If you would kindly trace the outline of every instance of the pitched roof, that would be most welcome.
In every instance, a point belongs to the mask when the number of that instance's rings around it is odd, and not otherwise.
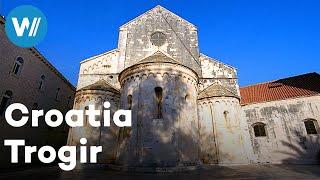
[[[240,88],[241,100],[241,104],[244,105],[248,104],[265,102],[272,101],[281,100],[290,98],[307,96],[320,95],[320,75],[317,73],[310,73],[273,81],[245,87]]]
[[[158,62],[168,62],[176,64],[181,64],[181,63],[168,55],[160,51],[157,51],[151,55],[146,57],[141,60],[139,60],[136,64],[148,63],[153,62],[151,63]]]
[[[238,69],[228,64],[221,62],[223,61],[218,60],[215,58],[214,58],[202,53],[200,53],[200,59],[203,59],[201,58],[206,59],[210,59],[210,60],[224,65],[232,69]]]
[[[86,90],[110,90],[114,92],[118,92],[119,90],[115,87],[111,85],[111,84],[106,81],[102,79],[92,84],[82,88],[77,91]]]
[[[159,5],[156,6],[151,9],[147,11],[135,18],[126,23],[119,28],[120,29],[127,27],[128,25],[138,20],[139,19],[143,18],[143,17],[148,15],[149,14],[155,13],[159,13],[163,15],[165,14],[163,13],[168,13],[170,14],[177,19],[184,22],[190,26],[194,27],[196,29],[198,28],[193,24],[184,19],[170,11]]]
[[[214,84],[212,85],[211,85],[199,93],[198,99],[208,98],[213,97],[219,97],[223,96],[228,97],[233,97],[240,98],[234,92],[226,87],[223,86],[218,84]]]

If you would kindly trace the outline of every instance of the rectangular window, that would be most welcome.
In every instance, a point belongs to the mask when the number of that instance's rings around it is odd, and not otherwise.
[[[317,134],[317,132],[316,127],[314,121],[310,120],[304,122],[307,133],[308,134]]]
[[[257,124],[252,128],[254,128],[254,132],[256,137],[261,137],[266,136],[265,125],[263,124]]]

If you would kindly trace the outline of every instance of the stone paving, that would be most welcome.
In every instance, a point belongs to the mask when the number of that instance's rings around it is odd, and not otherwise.
[[[244,165],[242,166],[230,166],[226,167],[218,166],[204,168],[200,170],[196,170],[187,172],[171,173],[133,173],[117,171],[113,171],[106,169],[98,169],[76,170],[68,172],[63,172],[57,167],[51,167],[35,168],[26,170],[22,170],[14,172],[0,172],[0,179],[46,179],[44,180],[53,179],[73,179],[71,180],[84,179],[123,179],[156,180],[160,179],[189,180],[201,180],[224,179],[320,179],[320,165]]]

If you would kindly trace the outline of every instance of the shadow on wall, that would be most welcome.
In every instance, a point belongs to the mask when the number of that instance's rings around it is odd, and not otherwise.
[[[291,156],[281,161],[286,164],[292,163],[297,164],[320,164],[320,135],[318,134],[306,135],[308,136],[302,135],[300,131],[295,130],[296,138],[291,141],[292,142],[281,141],[282,145],[283,145],[289,149],[291,151],[282,151],[280,152],[289,156]]]
[[[199,138],[198,129],[199,125],[197,115],[196,82],[189,78],[185,74],[181,73],[173,75],[165,72],[178,72],[174,69],[169,68],[163,73],[153,73],[148,71],[144,71],[126,78],[125,84],[123,88],[123,92],[121,100],[122,108],[128,107],[125,97],[132,95],[132,126],[128,134],[125,130],[120,131],[118,148],[119,161],[126,165],[157,167],[171,167],[180,165],[187,166],[195,165],[199,163]],[[160,93],[159,88],[162,88],[162,94]]]

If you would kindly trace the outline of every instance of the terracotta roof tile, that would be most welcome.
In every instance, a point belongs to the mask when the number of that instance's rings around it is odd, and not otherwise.
[[[287,78],[269,82],[249,86],[240,88],[241,100],[241,104],[244,105],[248,104],[279,100],[297,97],[317,95],[320,94],[320,75],[317,73],[309,73],[301,75]]]

